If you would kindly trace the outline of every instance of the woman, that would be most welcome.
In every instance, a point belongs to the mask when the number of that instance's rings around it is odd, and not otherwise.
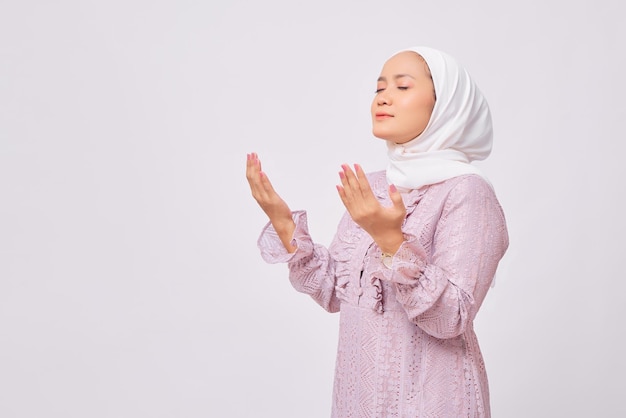
[[[473,327],[474,318],[490,286],[498,264],[509,244],[504,215],[490,184],[470,161],[487,158],[492,148],[492,126],[488,104],[465,70],[449,55],[427,47],[416,47],[393,55],[382,68],[371,110],[374,136],[387,141],[389,161],[387,170],[366,175],[360,167],[343,165],[337,190],[347,210],[328,249],[311,241],[305,211],[292,212],[272,187],[256,154],[248,154],[246,174],[253,196],[270,219],[258,241],[263,258],[269,262],[288,262],[291,282],[296,290],[308,294],[328,312],[340,312],[340,331],[332,408],[332,417],[490,417],[488,385],[484,364]]]

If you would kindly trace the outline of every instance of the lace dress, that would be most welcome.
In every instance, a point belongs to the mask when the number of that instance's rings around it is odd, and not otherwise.
[[[367,417],[490,417],[488,383],[483,360],[473,328],[473,320],[489,288],[499,261],[507,249],[508,239],[504,215],[491,187],[478,175],[465,175],[403,194],[407,215],[402,228],[406,240],[395,255],[390,268],[382,263],[380,250],[369,235],[344,214],[329,249],[313,242],[308,232],[306,211],[293,212],[296,228],[292,241],[297,247],[296,253],[288,254],[270,224],[265,227],[258,242],[262,257],[269,263],[288,262],[290,280],[295,289],[309,295],[328,312],[340,312],[339,337],[332,405],[332,418]],[[385,205],[391,205],[384,171],[368,175],[374,195]]]

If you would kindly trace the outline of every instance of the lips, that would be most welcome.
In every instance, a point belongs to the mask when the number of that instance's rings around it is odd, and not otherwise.
[[[375,115],[376,119],[384,119],[391,118],[394,116],[384,112],[376,112]]]

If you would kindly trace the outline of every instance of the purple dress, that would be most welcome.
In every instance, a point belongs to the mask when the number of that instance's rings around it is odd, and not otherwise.
[[[313,243],[307,229],[306,212],[294,212],[296,227],[292,241],[297,247],[296,253],[288,254],[270,224],[266,226],[258,241],[264,260],[271,263],[288,262],[291,283],[296,290],[308,294],[328,312],[340,312],[339,338],[332,405],[332,417],[343,418],[360,417],[490,417],[488,384],[485,368],[473,326],[473,320],[490,286],[498,264],[509,244],[504,215],[491,186],[477,175],[464,175],[402,194],[408,213],[402,228],[406,240],[395,255],[390,268],[382,263],[380,250],[368,234],[345,213],[329,248]],[[391,205],[385,173],[381,171],[368,175],[373,192],[384,205]]]

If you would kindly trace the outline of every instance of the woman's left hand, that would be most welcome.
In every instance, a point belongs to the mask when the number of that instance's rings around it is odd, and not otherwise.
[[[389,194],[393,206],[386,207],[382,206],[373,193],[364,171],[357,163],[354,172],[348,165],[344,164],[339,174],[342,185],[337,187],[341,199],[352,219],[371,236],[383,252],[393,254],[398,250],[404,240],[401,228],[406,215],[406,210],[401,195],[393,184],[389,186]]]

